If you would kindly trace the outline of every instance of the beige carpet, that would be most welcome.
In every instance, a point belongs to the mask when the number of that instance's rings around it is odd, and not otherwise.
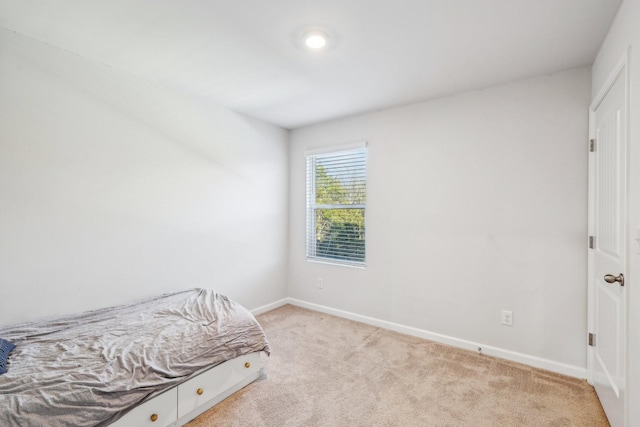
[[[489,357],[363,324],[291,306],[286,306],[258,316],[272,346],[272,357],[263,359],[264,369],[259,379],[188,424],[189,427],[216,426],[587,426],[609,426],[592,387],[586,382],[495,358]]]

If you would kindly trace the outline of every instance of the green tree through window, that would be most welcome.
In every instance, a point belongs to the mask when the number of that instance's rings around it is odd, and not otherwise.
[[[366,195],[366,149],[360,149],[308,157],[307,192],[308,219],[307,230],[307,258],[319,258],[363,265],[365,261],[365,217]]]

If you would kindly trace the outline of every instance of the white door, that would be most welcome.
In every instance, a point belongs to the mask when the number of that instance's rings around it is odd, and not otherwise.
[[[626,86],[625,67],[623,67],[594,111],[592,118],[595,141],[595,149],[590,160],[590,192],[592,199],[590,205],[590,224],[594,239],[589,259],[590,289],[590,331],[594,334],[590,359],[590,372],[594,386],[612,427],[624,426],[625,418],[626,290],[629,283],[623,283],[626,267],[627,241],[626,237],[627,221],[626,191],[627,185],[627,151]]]

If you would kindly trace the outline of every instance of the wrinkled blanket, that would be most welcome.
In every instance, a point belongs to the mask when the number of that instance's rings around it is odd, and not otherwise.
[[[15,343],[16,347],[10,355],[7,373],[0,376],[0,426],[92,426],[109,424],[154,393],[179,384],[195,372],[245,354],[260,351],[269,352],[269,345],[261,327],[249,311],[226,297],[209,290],[195,289],[167,294],[132,304],[107,308],[75,315],[48,319],[0,328],[0,336]]]

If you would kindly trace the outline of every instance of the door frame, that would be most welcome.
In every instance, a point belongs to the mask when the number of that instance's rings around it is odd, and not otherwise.
[[[626,221],[625,247],[626,251],[625,262],[625,286],[629,281],[629,258],[632,253],[630,245],[631,241],[629,234],[631,227],[629,212],[629,199],[630,137],[630,74],[629,70],[630,54],[630,47],[628,47],[621,58],[612,70],[590,105],[589,110],[589,140],[595,138],[595,111],[604,99],[619,77],[623,79],[625,87],[625,111],[626,159],[626,198],[627,202],[625,207],[626,213],[625,217]],[[588,294],[587,315],[588,327],[587,334],[595,331],[595,288],[594,277],[592,273],[594,255],[592,250],[587,249],[587,264]],[[594,176],[595,170],[594,157],[589,154],[588,159],[588,232],[587,236],[595,235],[595,181]],[[628,353],[629,343],[629,300],[628,292],[625,301],[625,347],[624,352],[625,368],[624,418],[626,426],[629,422],[628,388],[629,378],[629,357]],[[593,386],[594,352],[594,347],[589,346],[587,341],[587,381]]]

